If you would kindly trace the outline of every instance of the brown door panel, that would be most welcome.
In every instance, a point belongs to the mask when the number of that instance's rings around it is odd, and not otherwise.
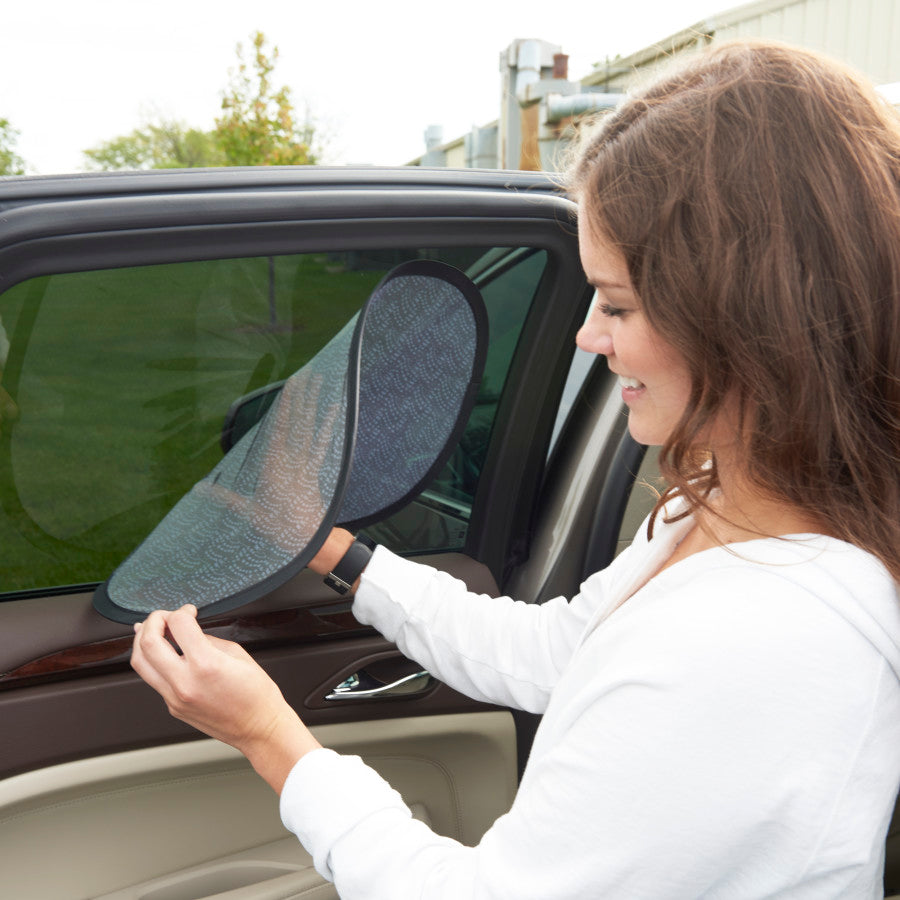
[[[170,717],[159,697],[133,674],[129,668],[130,628],[106,621],[91,609],[89,594],[12,601],[0,605],[0,738],[0,778],[60,762],[201,737],[196,731]],[[325,700],[325,695],[349,676],[373,667],[388,670],[404,662],[396,649],[373,631],[354,622],[347,601],[337,598],[313,573],[305,572],[275,593],[230,615],[205,622],[212,633],[242,642],[277,682],[287,698],[310,725],[460,712],[484,708],[438,682],[420,693],[375,699]],[[485,567],[460,554],[446,554],[424,559],[464,579],[472,590],[495,594],[496,585]]]
[[[80,758],[202,737],[197,731],[170,717],[160,697],[130,672],[118,672],[23,688],[0,693],[0,721],[4,722],[0,742],[0,778],[31,769]],[[279,684],[288,700],[310,725],[440,713],[462,712],[485,708],[438,682],[423,696],[364,701],[333,701],[333,705],[310,709],[305,701],[311,696],[318,696],[324,683],[336,684],[374,660],[380,660],[400,653],[379,636],[260,651],[254,656]]]

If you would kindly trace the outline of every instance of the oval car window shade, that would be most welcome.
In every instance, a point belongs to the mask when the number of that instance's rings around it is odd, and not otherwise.
[[[454,267],[431,261],[415,261],[399,266],[386,275],[355,317],[312,359],[288,380],[262,419],[249,429],[208,475],[195,485],[94,594],[94,607],[106,617],[125,624],[143,620],[151,611],[194,603],[202,617],[227,611],[255,600],[287,581],[309,563],[336,522],[356,529],[390,514],[410,500],[434,477],[450,455],[471,412],[480,383],[487,349],[487,314],[475,284]]]

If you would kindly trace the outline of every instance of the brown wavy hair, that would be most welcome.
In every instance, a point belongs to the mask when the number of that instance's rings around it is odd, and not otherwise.
[[[718,481],[715,461],[701,450],[698,438],[729,397],[737,397],[745,439],[745,473],[759,489],[813,516],[826,532],[874,553],[900,581],[900,152],[900,126],[896,112],[862,78],[841,65],[804,50],[777,44],[740,42],[708,49],[628,98],[586,139],[569,181],[590,227],[621,248],[647,320],[687,359],[692,383],[689,405],[661,451],[661,470],[669,485],[654,514],[673,496],[685,497],[689,509],[701,508]]]

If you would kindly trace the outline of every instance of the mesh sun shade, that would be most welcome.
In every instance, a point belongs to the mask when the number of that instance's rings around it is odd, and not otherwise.
[[[129,623],[142,620],[154,609],[174,609],[190,601],[205,615],[227,611],[262,596],[295,575],[312,559],[335,522],[357,529],[396,510],[422,489],[446,461],[474,404],[486,353],[487,318],[478,289],[459,271],[442,263],[419,261],[400,265],[385,277],[356,316],[318,354],[288,380],[267,413],[176,506],[94,594],[95,609],[112,620]]]

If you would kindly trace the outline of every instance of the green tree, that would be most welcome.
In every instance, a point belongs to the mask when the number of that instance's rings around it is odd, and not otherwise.
[[[271,79],[279,54],[277,46],[267,51],[265,38],[262,32],[256,32],[252,38],[253,51],[251,63],[245,62],[243,45],[237,44],[238,68],[231,71],[231,81],[223,96],[221,117],[216,120],[216,136],[228,166],[274,165],[304,165],[317,163],[317,153],[314,149],[315,128],[308,115],[300,125],[296,121],[289,87],[274,88]]]
[[[25,175],[25,161],[19,157],[15,150],[19,132],[13,128],[7,119],[0,118],[0,175]]]
[[[84,152],[88,168],[96,170],[123,170],[210,167],[225,165],[224,156],[218,145],[215,133],[189,128],[180,122],[159,117],[157,121],[148,123],[127,135],[117,137]]]

